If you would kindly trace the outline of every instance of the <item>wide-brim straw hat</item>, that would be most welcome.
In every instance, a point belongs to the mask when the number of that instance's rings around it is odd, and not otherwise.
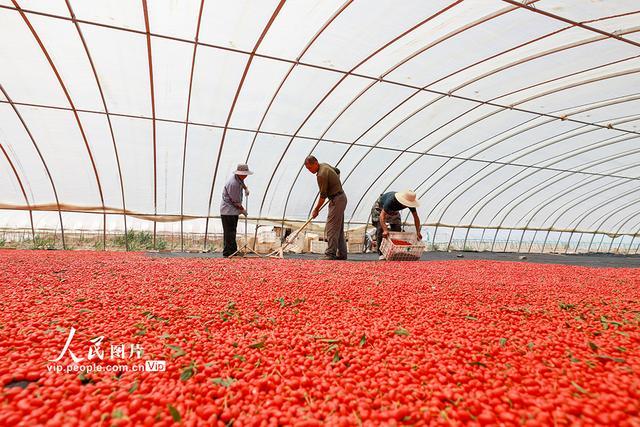
[[[420,206],[420,203],[416,196],[415,192],[408,190],[396,192],[395,197],[402,205],[415,208]]]
[[[249,168],[247,164],[238,164],[237,168],[235,172],[236,175],[251,175],[254,173],[253,172],[249,170]]]

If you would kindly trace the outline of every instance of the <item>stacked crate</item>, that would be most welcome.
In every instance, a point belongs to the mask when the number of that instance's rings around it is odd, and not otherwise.
[[[357,228],[359,229],[351,230],[347,231],[346,236],[348,253],[363,253],[364,243],[365,228]]]

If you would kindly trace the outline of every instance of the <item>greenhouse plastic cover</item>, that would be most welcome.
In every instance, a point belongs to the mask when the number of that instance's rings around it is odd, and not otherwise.
[[[255,174],[246,180],[250,190],[249,215],[262,220],[306,220],[318,195],[315,177],[302,167],[308,154],[339,168],[348,203],[345,220],[350,227],[368,222],[371,205],[384,191],[413,189],[422,201],[420,215],[427,224],[502,228],[603,231],[609,233],[635,233],[640,223],[638,180],[640,169],[640,4],[635,0],[442,1],[184,0],[0,0],[0,227],[87,229],[121,229],[128,217],[130,227],[155,225],[165,230],[201,231],[218,217],[222,187],[238,163],[248,163]]]

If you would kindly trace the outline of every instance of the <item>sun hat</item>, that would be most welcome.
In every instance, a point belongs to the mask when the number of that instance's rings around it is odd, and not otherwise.
[[[416,197],[416,193],[410,190],[404,190],[406,191],[396,192],[395,197],[401,204],[405,206],[414,208],[419,207],[420,204]]]
[[[247,164],[238,164],[237,169],[234,173],[237,175],[251,175],[254,173],[253,172],[249,170],[249,168]]]

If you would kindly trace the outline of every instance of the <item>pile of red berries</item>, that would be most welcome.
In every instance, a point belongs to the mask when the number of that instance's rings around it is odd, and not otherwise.
[[[166,259],[131,253],[0,251],[0,425],[201,425],[397,425],[640,425],[640,271],[480,261],[372,263],[278,260]]]

